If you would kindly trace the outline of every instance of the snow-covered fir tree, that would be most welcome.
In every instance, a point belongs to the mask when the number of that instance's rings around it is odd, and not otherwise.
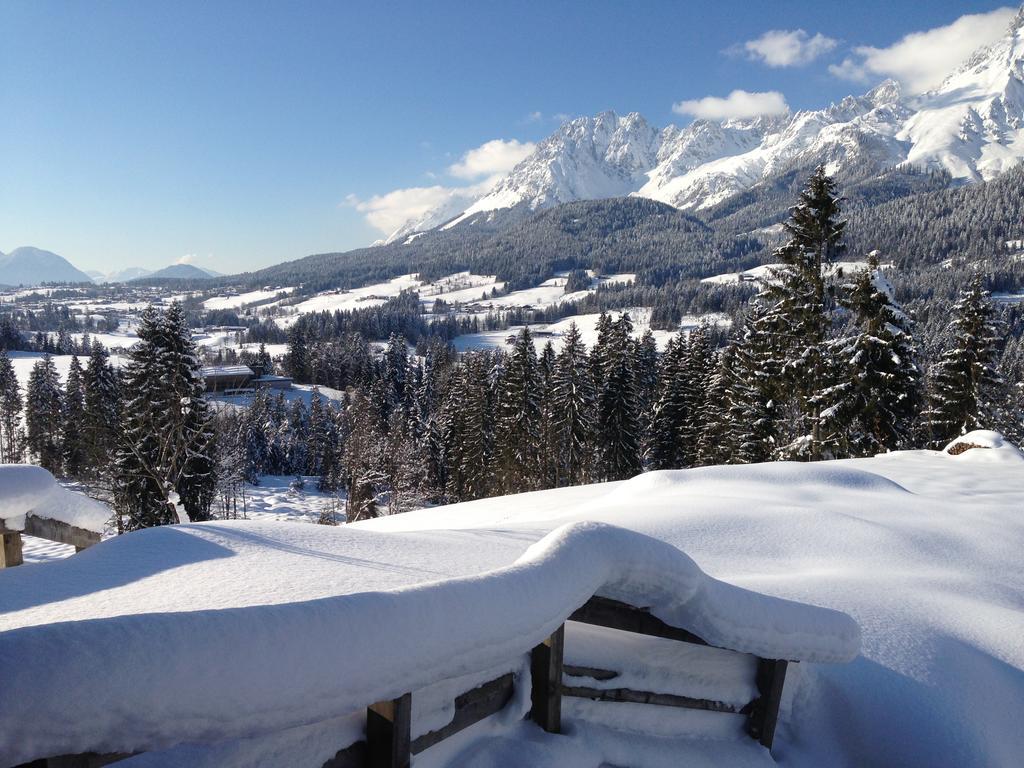
[[[820,417],[821,407],[816,397],[824,381],[824,374],[828,367],[826,341],[831,323],[832,300],[826,284],[829,267],[843,251],[842,237],[847,223],[839,218],[841,198],[837,195],[835,182],[820,165],[809,179],[787,221],[783,225],[790,237],[789,241],[775,251],[774,257],[784,265],[774,270],[765,290],[764,299],[770,303],[773,331],[781,342],[784,356],[782,372],[790,386],[785,393],[792,406],[788,411],[785,437],[789,442],[780,449],[789,457],[810,459],[821,458]]]
[[[961,294],[954,307],[949,329],[949,345],[929,371],[929,405],[924,415],[928,431],[934,445],[939,446],[971,430],[988,427],[998,412],[1002,381],[997,369],[998,353],[1002,340],[1001,327],[979,275]]]
[[[16,463],[21,461],[23,434],[21,426],[23,405],[19,385],[13,365],[5,350],[0,349],[0,463]]]
[[[78,357],[74,355],[71,360],[65,386],[63,402],[62,454],[64,470],[71,477],[80,477],[86,462],[86,441],[84,431],[84,373]]]
[[[647,463],[652,470],[676,469],[684,466],[684,447],[691,404],[691,384],[688,377],[686,337],[681,335],[671,338],[660,358],[657,390],[659,395],[654,405],[647,444]]]
[[[107,353],[101,342],[93,339],[84,376],[84,397],[82,418],[85,456],[83,463],[83,473],[87,480],[106,477],[114,458],[117,444],[121,397],[117,372],[111,364]]]
[[[564,337],[562,348],[557,357],[552,385],[552,419],[558,466],[556,480],[556,486],[576,485],[590,481],[593,463],[595,431],[596,424],[595,415],[596,394],[587,352],[577,325],[572,321]]]
[[[63,394],[58,373],[51,356],[47,352],[32,368],[26,390],[25,409],[26,433],[26,446],[36,462],[54,474],[61,475],[63,467],[62,440],[62,422]]]
[[[528,327],[524,327],[517,336],[499,383],[495,428],[495,475],[499,488],[508,493],[537,489],[540,484],[541,429],[542,423],[540,370],[531,332]]]
[[[856,325],[852,334],[830,341],[828,358],[833,365],[828,377],[830,385],[818,395],[817,403],[821,408],[820,436],[826,455],[832,457],[869,456],[910,446],[920,406],[921,374],[917,365],[918,354],[912,335],[911,320],[895,300],[893,287],[881,271],[877,251],[869,254],[867,269],[858,271],[851,282],[840,287],[838,302],[853,314]]]
[[[633,326],[627,312],[607,327],[595,350],[600,378],[597,400],[598,418],[596,440],[598,451],[597,480],[620,480],[629,478],[641,472],[641,413],[634,368],[635,356],[631,335]]]

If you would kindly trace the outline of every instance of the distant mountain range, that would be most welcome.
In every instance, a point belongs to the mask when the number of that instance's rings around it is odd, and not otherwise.
[[[385,242],[405,242],[413,233],[485,220],[504,210],[534,211],[574,201],[629,196],[647,197],[683,210],[705,211],[755,186],[785,175],[788,171],[824,163],[833,174],[862,176],[909,163],[919,169],[943,171],[959,182],[990,180],[1024,159],[1024,7],[999,42],[980,49],[933,90],[917,96],[904,95],[896,82],[888,80],[860,97],[851,96],[822,110],[800,111],[789,115],[717,122],[699,119],[682,129],[672,125],[659,130],[635,112],[622,117],[610,112],[571,120],[544,141],[489,192],[471,201],[456,193],[436,208],[402,225]]]
[[[92,282],[91,277],[78,269],[64,258],[52,252],[28,246],[20,247],[5,255],[0,254],[0,285],[14,286],[34,286],[45,282],[88,283]]]
[[[24,245],[7,254],[0,253],[0,285],[15,287],[20,286],[30,287],[48,283],[120,283],[148,279],[179,279],[202,280],[223,276],[218,272],[189,264],[174,264],[156,271],[133,267],[107,274],[96,271],[82,272],[65,258],[53,252]]]

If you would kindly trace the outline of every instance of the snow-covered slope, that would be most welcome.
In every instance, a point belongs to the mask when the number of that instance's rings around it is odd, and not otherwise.
[[[464,213],[444,225],[450,228],[483,212],[520,208],[534,210],[572,201],[630,195],[647,197],[684,209],[703,209],[791,169],[826,163],[832,173],[870,174],[907,162],[923,168],[948,170],[954,178],[968,181],[992,178],[1024,159],[1024,7],[1000,42],[978,51],[936,89],[918,96],[904,95],[896,82],[887,80],[860,97],[851,96],[825,108],[781,116],[717,122],[698,120],[683,128],[671,126],[659,131],[636,112],[620,117],[611,111],[570,121],[543,142],[488,193],[464,207]],[[432,228],[456,215],[455,207],[465,194],[464,189],[436,209],[405,225],[393,238]]]
[[[654,613],[682,623],[709,621],[730,633],[725,644],[765,640],[808,651],[803,633],[822,643],[808,658],[839,660],[854,649],[851,627],[839,614],[759,599],[755,593],[841,610],[861,625],[861,654],[849,664],[801,663],[790,668],[774,753],[780,764],[795,768],[865,766],[1016,766],[1024,749],[1019,713],[1024,694],[1024,578],[1019,554],[1024,546],[1024,456],[993,433],[971,433],[962,440],[980,446],[961,453],[910,451],[851,461],[716,467],[644,474],[632,480],[475,501],[341,527],[243,521],[165,527],[113,539],[63,562],[0,572],[0,763],[27,758],[58,744],[71,751],[194,741],[127,761],[128,766],[249,766],[319,765],[361,732],[361,705],[415,688],[439,675],[459,676],[526,647],[558,623],[566,605],[601,583],[622,599],[649,598]],[[415,757],[418,768],[472,767],[589,768],[604,766],[771,766],[773,760],[726,715],[644,705],[564,700],[565,735],[549,736],[521,718],[530,704],[519,697],[500,714]],[[649,676],[688,662],[689,658],[571,626],[567,632],[566,663],[614,669],[639,685],[675,686],[680,680]],[[702,659],[687,684],[729,684],[727,699],[741,701],[750,677]],[[428,710],[414,704],[414,734],[422,733]],[[489,678],[447,681],[449,695]]]
[[[915,164],[948,169],[955,177],[973,180],[992,178],[1020,162],[1024,152],[1024,6],[1014,19],[1006,36],[992,46],[979,50],[936,89],[922,96],[916,112],[907,120],[899,136],[911,144],[907,159]]]

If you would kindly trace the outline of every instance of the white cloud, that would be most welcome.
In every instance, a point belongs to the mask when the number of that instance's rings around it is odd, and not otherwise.
[[[805,65],[822,55],[834,49],[839,41],[818,33],[811,37],[803,28],[795,30],[770,30],[757,38],[743,43],[742,48],[751,59],[760,60],[771,67],[788,67]]]
[[[494,139],[466,152],[458,162],[448,167],[448,172],[454,177],[467,180],[506,174],[517,164],[531,154],[536,146],[530,142],[520,142],[514,139],[510,140]]]
[[[859,82],[866,82],[879,77],[892,77],[900,81],[910,92],[919,93],[939,85],[946,76],[980,47],[997,41],[1005,33],[1011,19],[1016,12],[1015,8],[1000,8],[988,13],[965,15],[948,25],[907,35],[889,47],[860,46],[853,50],[854,55],[845,59],[841,64],[829,66],[829,70],[834,76]]]
[[[366,200],[362,200],[352,194],[346,198],[345,203],[363,214],[369,224],[383,233],[389,235],[410,220],[420,218],[431,210],[446,203],[452,197],[452,190],[440,185],[427,187],[415,187],[395,190],[381,195],[375,195]]]
[[[789,109],[783,94],[777,91],[759,92],[753,93],[741,90],[734,90],[725,98],[709,96],[701,99],[682,101],[673,105],[672,109],[674,113],[712,120],[720,120],[732,118],[747,118],[762,115],[777,115],[786,113]]]
[[[175,263],[178,264],[192,264],[196,258],[196,254],[185,254],[178,259]]]
[[[353,194],[348,195],[343,204],[361,212],[369,224],[389,236],[408,222],[421,220],[427,215],[440,210],[444,216],[454,215],[485,194],[519,162],[533,152],[535,147],[534,143],[497,139],[485,143],[464,153],[460,160],[447,168],[447,174],[468,183],[457,186],[436,185],[396,189],[364,200]],[[434,173],[428,173],[428,177],[435,178]]]

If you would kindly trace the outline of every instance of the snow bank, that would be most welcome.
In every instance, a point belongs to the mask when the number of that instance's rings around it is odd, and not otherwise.
[[[48,471],[39,466],[18,464],[2,464],[0,468],[0,518],[6,527],[16,530],[24,530],[26,515],[31,512],[34,516],[56,520],[79,528],[102,533],[112,513],[108,508],[84,495],[67,489],[60,485]]]
[[[557,628],[572,611],[596,593],[646,607],[665,620],[693,630],[711,643],[774,658],[845,662],[858,653],[859,627],[845,614],[760,595],[713,580],[675,546],[607,524],[580,522],[557,527],[508,564],[508,537],[496,534],[503,547],[492,546],[485,531],[471,538],[496,567],[446,579],[424,567],[439,554],[418,539],[348,527],[332,532],[337,555],[303,548],[307,527],[290,524],[198,524],[131,534],[48,568],[44,584],[33,578],[7,579],[0,598],[0,677],[5,683],[0,705],[0,761],[16,762],[51,754],[139,750],[260,735],[345,715],[369,704],[454,677],[477,673],[514,661]],[[237,535],[254,565],[281,577],[295,549],[306,559],[326,557],[350,578],[345,593],[320,597],[322,585],[294,586],[290,602],[268,605],[259,580],[233,580],[231,534]],[[180,568],[129,577],[155,600],[121,601],[110,569],[145,565],[153,537],[162,539],[162,552],[177,539],[183,566],[204,560],[202,589],[216,583],[229,593],[219,607],[204,608],[188,590],[178,591],[176,580],[199,577]],[[358,557],[366,546],[389,555],[375,560]],[[206,530],[221,535],[217,549],[210,551]],[[397,579],[404,586],[379,590]],[[462,551],[467,537],[457,536]]]

